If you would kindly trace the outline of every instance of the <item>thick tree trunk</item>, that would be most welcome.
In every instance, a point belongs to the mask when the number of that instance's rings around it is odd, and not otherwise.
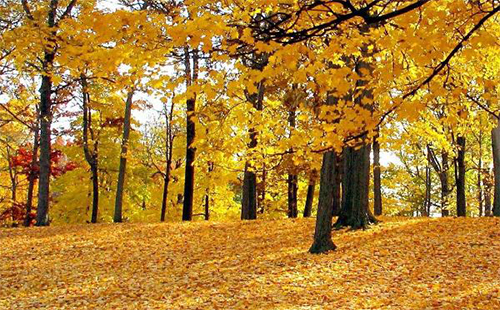
[[[256,174],[252,171],[249,170],[250,168],[248,161],[245,166],[245,169],[243,185],[242,201],[241,220],[253,220],[257,218],[257,186]]]
[[[297,194],[298,190],[297,185],[298,179],[297,175],[290,174],[287,181],[288,185],[288,217],[291,218],[297,218],[298,216],[297,199]]]
[[[370,166],[370,158],[371,144],[367,144],[358,149],[354,147],[345,147],[343,152],[344,172],[342,186],[343,184],[342,197],[342,207],[337,221],[334,226],[337,228],[345,227],[347,226],[356,229],[364,228],[373,223],[377,223],[376,219],[371,212],[369,208],[369,188]]]
[[[183,210],[182,221],[191,221],[193,214],[194,188],[194,184],[195,170],[194,163],[196,154],[196,150],[193,146],[195,138],[195,124],[193,119],[195,110],[195,99],[191,99],[187,101],[187,111],[188,115],[187,120],[187,138],[186,157],[185,178],[184,195]]]
[[[493,159],[494,167],[493,171],[494,177],[494,186],[493,209],[493,216],[500,216],[500,119],[498,126],[492,130],[492,141]]]
[[[378,216],[382,215],[382,205],[381,182],[381,178],[380,155],[380,145],[378,139],[378,135],[374,137],[373,148],[373,155],[374,161],[373,166],[374,188],[374,216]]]
[[[186,161],[185,172],[184,195],[182,221],[191,221],[193,216],[195,169],[194,165],[196,154],[196,149],[193,144],[195,143],[196,131],[194,119],[196,110],[196,93],[193,98],[188,99],[186,103],[187,114],[186,119],[186,129],[187,133],[186,148]],[[188,47],[185,50],[185,66],[187,82],[187,86],[191,86],[198,79],[198,50],[192,50],[192,57],[193,63],[191,68],[191,54]]]
[[[37,177],[36,172],[37,161],[38,157],[39,139],[39,129],[38,123],[34,129],[34,136],[32,154],[31,162],[30,167],[30,171],[28,177],[28,181],[29,181],[27,194],[26,209],[26,215],[24,221],[24,226],[28,228],[31,224],[32,219],[31,215],[33,203],[34,190],[36,182]]]
[[[40,139],[39,146],[40,150],[39,171],[38,202],[36,221],[36,226],[48,226],[49,222],[48,211],[49,211],[50,189],[51,163],[51,134],[52,112],[52,76],[48,74],[42,76],[42,84],[40,90],[41,97],[39,109],[40,127]],[[49,72],[50,68],[52,67],[55,56],[53,53],[46,53],[44,61],[45,72]]]
[[[133,99],[133,91],[128,93],[126,102],[125,113],[121,151],[120,158],[119,174],[118,178],[116,196],[115,200],[114,223],[120,223],[123,221],[123,217],[122,213],[123,209],[123,201],[124,187],[126,171],[127,162],[127,158],[129,139],[131,127],[131,114]]]
[[[257,218],[257,176],[248,162],[245,164],[245,169],[243,185],[241,217],[242,220],[253,220]],[[260,82],[258,86],[258,93],[254,94],[248,95],[248,99],[253,105],[256,110],[261,111],[263,110],[264,87],[264,83]],[[257,146],[257,133],[254,128],[250,128],[250,141],[249,148],[252,149]]]
[[[308,186],[306,201],[304,209],[303,217],[306,218],[311,216],[312,212],[312,207],[314,199],[315,189],[315,181],[311,180],[309,185]]]
[[[465,137],[459,136],[457,140],[458,151],[457,162],[456,184],[457,188],[457,216],[462,217],[466,217],[466,205],[465,182],[465,176],[466,172],[465,161],[465,151],[466,141]]]
[[[336,166],[335,164],[337,155],[333,152],[328,152],[323,155],[323,162],[321,171],[319,200],[316,224],[313,244],[309,250],[310,253],[323,253],[328,251],[335,250],[336,247],[331,238],[333,210],[333,199],[336,183],[334,181],[336,173]]]

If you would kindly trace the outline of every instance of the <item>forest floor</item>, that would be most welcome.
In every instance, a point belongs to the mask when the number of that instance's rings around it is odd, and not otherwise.
[[[500,220],[491,218],[471,219],[400,219],[382,218],[383,223],[364,231],[334,231],[333,238],[339,249],[326,255],[311,255],[306,252],[311,244],[314,227],[314,219],[243,222],[234,223],[112,224],[0,230],[0,309],[297,309],[500,309]]]

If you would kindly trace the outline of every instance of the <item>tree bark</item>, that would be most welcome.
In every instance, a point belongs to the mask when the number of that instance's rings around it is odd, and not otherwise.
[[[245,166],[245,170],[243,184],[241,219],[244,220],[253,220],[257,218],[257,177],[248,161]],[[248,95],[248,100],[252,103],[254,108],[259,111],[263,110],[264,87],[264,83],[260,82],[258,86],[258,93],[254,94]],[[250,140],[249,148],[252,149],[257,146],[257,131],[252,127],[249,131],[250,133]]]
[[[494,177],[494,186],[493,209],[493,216],[500,217],[500,118],[499,123],[496,128],[492,129],[492,141],[493,159],[494,167],[493,171]]]
[[[39,107],[40,139],[39,146],[40,152],[39,169],[38,203],[36,221],[36,226],[48,226],[49,222],[48,211],[49,211],[50,189],[51,163],[51,134],[52,112],[52,76],[49,74],[55,58],[55,53],[46,51],[43,64],[45,70],[43,71],[49,73],[43,75],[40,91],[41,98]]]
[[[311,253],[322,253],[337,249],[331,238],[333,210],[333,197],[336,184],[334,180],[336,172],[336,166],[335,164],[337,155],[332,151],[331,151],[324,154],[320,180],[320,188],[318,208],[314,237],[314,241],[309,251]]]
[[[313,180],[311,180],[309,185],[308,186],[306,201],[304,209],[303,217],[306,218],[310,217],[312,213],[312,207],[314,199],[315,189],[315,181]]]
[[[38,122],[34,129],[34,133],[32,155],[30,167],[30,171],[28,175],[28,181],[29,181],[27,194],[26,209],[26,215],[24,221],[24,226],[27,227],[31,226],[32,219],[31,215],[33,203],[34,190],[37,178],[36,167],[38,163],[39,136],[39,129]]]
[[[131,128],[131,113],[133,101],[133,96],[134,92],[130,91],[127,96],[125,111],[123,134],[120,158],[119,174],[118,179],[116,195],[115,201],[114,222],[116,223],[120,223],[123,221],[123,217],[122,213],[123,209],[123,200],[125,177],[126,174],[127,158],[130,132]]]
[[[369,224],[377,223],[376,219],[371,212],[369,208],[369,189],[370,167],[370,158],[371,144],[367,144],[358,149],[354,147],[344,147],[343,158],[344,167],[342,198],[342,207],[337,221],[334,226],[338,229],[339,228],[348,226],[354,229],[366,228]]]
[[[465,151],[466,141],[465,137],[459,136],[457,139],[458,152],[457,161],[457,168],[458,170],[456,175],[457,197],[456,196],[457,202],[457,216],[462,217],[466,217],[466,205],[465,182],[465,176],[466,172],[465,161]]]
[[[245,166],[244,178],[243,185],[241,219],[244,220],[253,220],[257,218],[256,210],[257,206],[257,189],[256,182],[257,184],[256,176],[255,172],[251,171],[251,168],[248,161]]]
[[[477,179],[477,187],[478,193],[477,197],[478,199],[478,207],[479,217],[483,217],[483,189],[482,185],[483,157],[483,132],[481,128],[481,121],[480,123],[479,136],[478,140],[479,144],[479,156],[478,160]]]
[[[191,221],[193,216],[194,189],[195,169],[194,165],[196,154],[196,149],[193,144],[195,143],[196,131],[194,119],[196,108],[196,93],[193,98],[188,99],[186,103],[187,112],[186,121],[187,138],[186,143],[186,161],[185,172],[184,195],[182,221]],[[192,69],[191,71],[191,57],[188,47],[185,50],[185,63],[187,82],[187,86],[191,86],[197,79],[198,71],[198,52],[194,49],[192,58],[193,62]]]
[[[298,218],[297,198],[297,194],[298,190],[297,185],[298,179],[297,175],[291,174],[290,174],[287,181],[288,185],[288,217],[291,218]]]
[[[298,177],[296,173],[289,173],[287,182],[288,186],[288,218],[297,218],[298,216],[297,196],[298,188]],[[289,113],[289,125],[292,130],[296,127],[296,114],[295,107],[291,107]]]
[[[374,161],[373,166],[374,188],[374,216],[378,216],[382,215],[382,205],[381,182],[381,178],[380,155],[380,145],[378,139],[379,137],[377,133],[374,139],[373,146],[373,155]]]

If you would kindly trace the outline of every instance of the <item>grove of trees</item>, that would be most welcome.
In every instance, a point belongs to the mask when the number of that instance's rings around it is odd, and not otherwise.
[[[0,0],[0,220],[3,226],[45,226],[52,224],[140,221],[245,220],[308,217],[316,214],[316,229],[310,253],[322,253],[336,248],[331,236],[332,228],[363,229],[378,222],[379,215],[420,216],[500,216],[500,20],[499,0],[256,0],[251,3],[241,0],[42,0]]]

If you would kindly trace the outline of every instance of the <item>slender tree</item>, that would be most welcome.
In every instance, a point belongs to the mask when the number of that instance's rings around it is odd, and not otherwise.
[[[92,191],[92,208],[91,223],[97,223],[98,219],[99,199],[99,186],[98,165],[99,143],[95,136],[95,132],[92,126],[92,108],[89,106],[91,102],[90,94],[88,90],[88,83],[86,77],[82,75],[81,80],[83,94],[83,98],[82,102],[83,108],[83,149],[85,158],[91,169]],[[90,147],[89,138],[93,143],[92,148]]]
[[[123,133],[121,149],[120,158],[119,173],[117,185],[116,196],[115,200],[114,223],[120,223],[123,221],[123,217],[122,213],[123,209],[123,199],[125,180],[129,142],[129,139],[131,127],[131,113],[132,109],[134,92],[130,90],[127,95],[126,103],[125,108],[125,114],[123,128]]]
[[[464,217],[466,216],[466,199],[465,178],[466,174],[465,157],[466,138],[462,136],[458,136],[456,141],[458,149],[458,155],[456,161],[456,178],[457,198],[456,196],[457,202],[457,216]]]

